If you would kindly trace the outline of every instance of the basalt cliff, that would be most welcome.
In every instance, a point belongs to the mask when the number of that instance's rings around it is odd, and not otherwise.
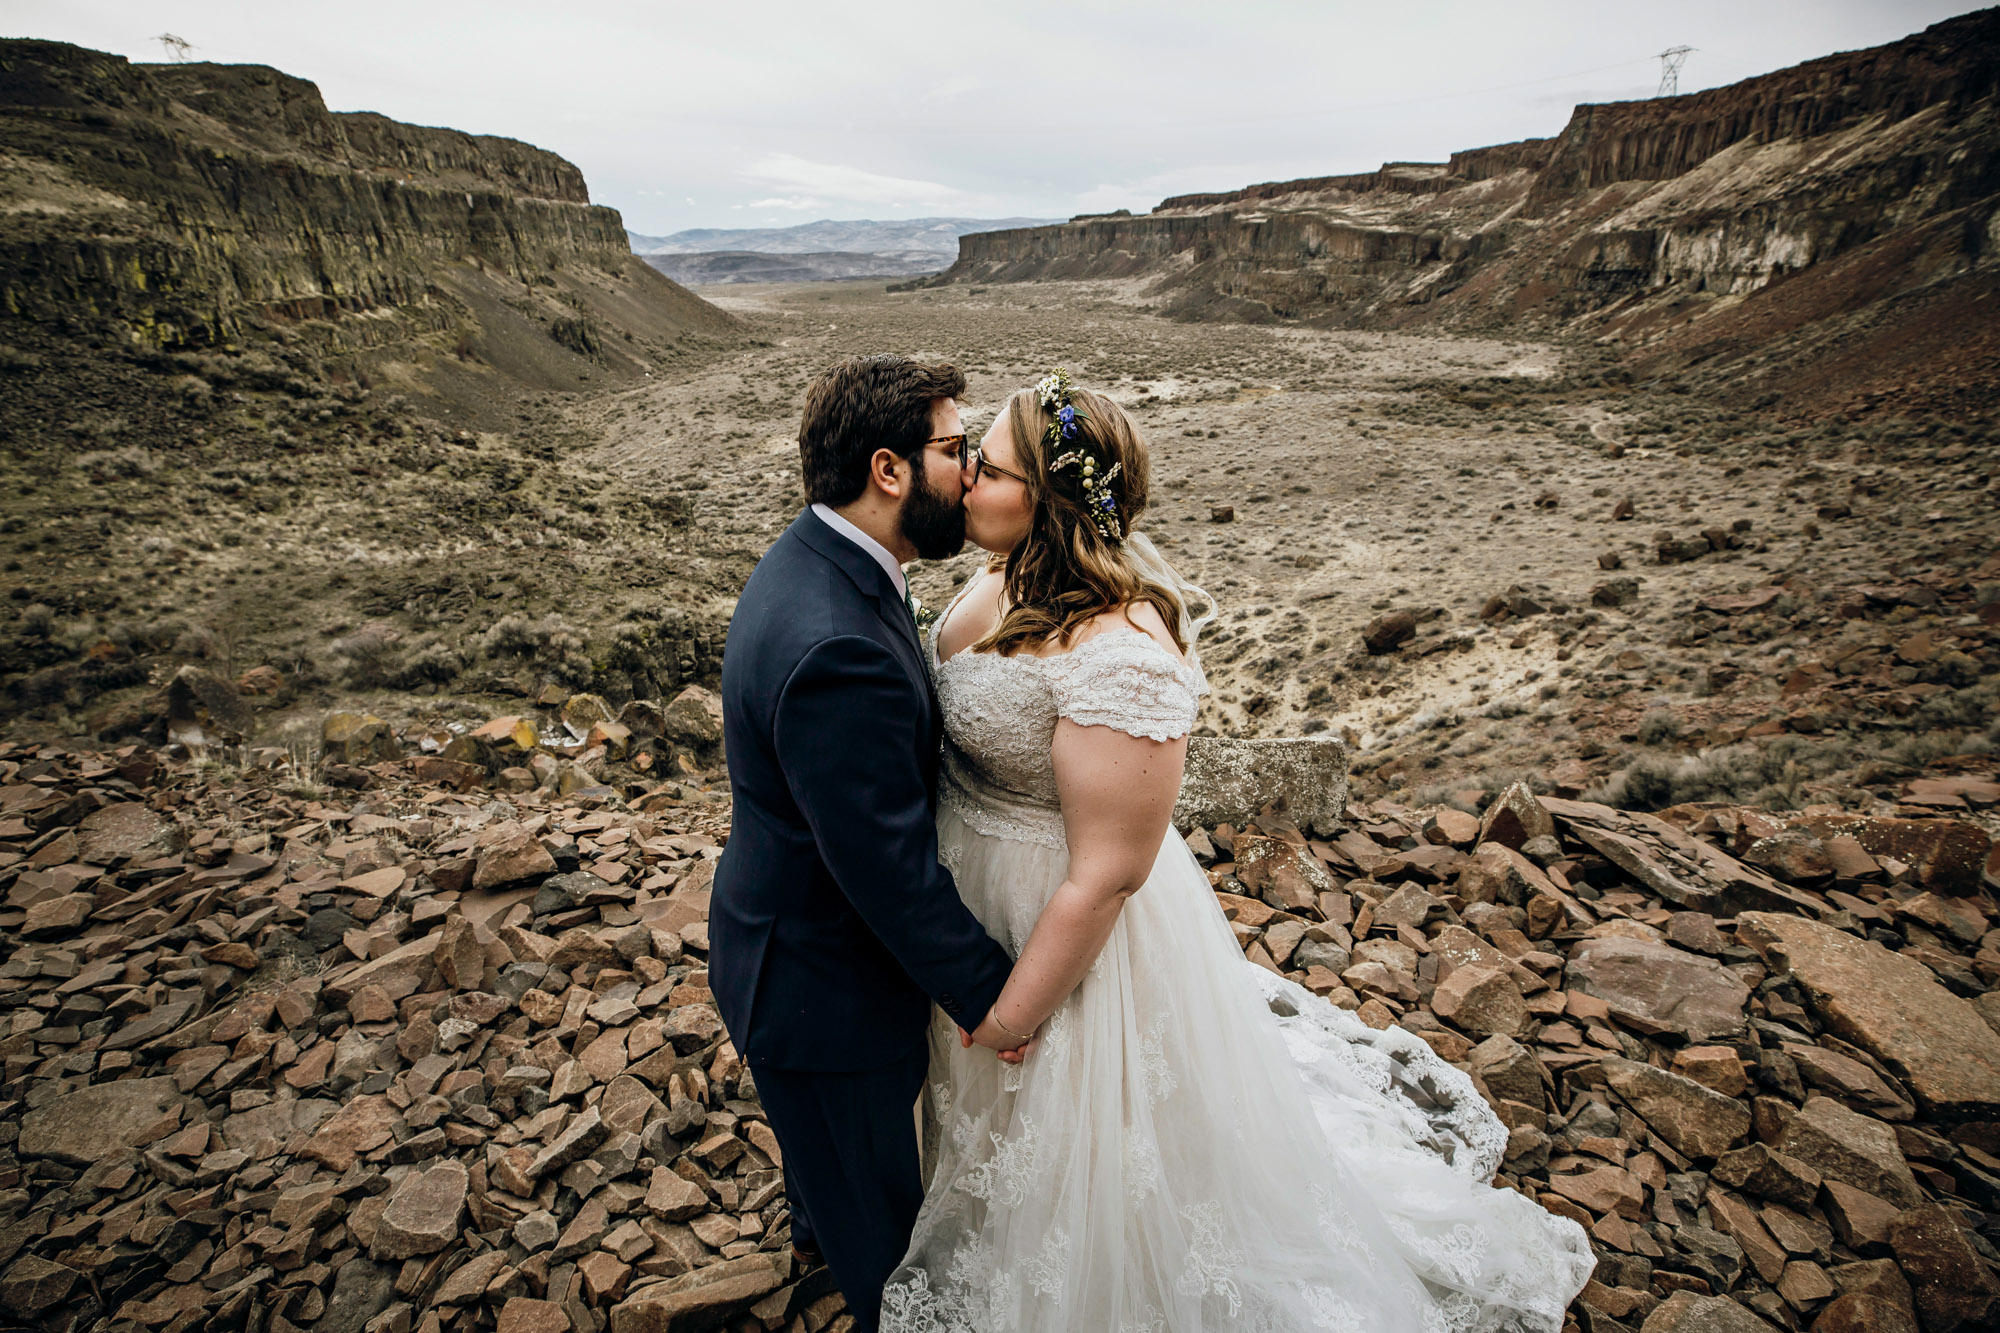
[[[570,388],[596,368],[630,374],[686,337],[729,337],[735,323],[632,257],[618,212],[591,204],[581,172],[556,154],[509,139],[403,124],[373,113],[330,113],[313,83],[259,65],[145,65],[55,41],[0,41],[0,318],[13,345],[47,334],[68,348],[80,337],[169,350],[221,347],[259,331],[308,345],[334,364],[443,359],[446,374],[416,374],[417,386],[453,399],[475,397],[454,383],[480,367],[529,388]]]
[[[1372,173],[1298,180],[1167,199],[1146,216],[1111,215],[963,237],[959,261],[940,282],[1145,276],[1171,314],[1368,328],[1577,328],[1625,344],[1641,372],[1692,368],[1807,414],[1855,414],[1894,396],[1899,405],[1935,409],[1983,402],[2000,367],[2000,322],[1994,319],[2000,203],[2000,9],[1955,18],[1885,47],[1834,55],[1716,90],[1644,101],[1578,106],[1559,136],[1456,153],[1445,163],[1391,163]]]
[[[517,141],[328,110],[313,83],[262,66],[144,65],[59,42],[0,41],[0,716],[37,713],[66,725],[158,727],[171,707],[159,687],[191,658],[222,681],[264,662],[289,695],[321,687],[521,693],[520,664],[555,654],[564,673],[619,697],[665,695],[717,672],[723,614],[707,609],[740,586],[745,570],[715,562],[693,521],[695,476],[677,471],[621,486],[585,453],[597,437],[571,420],[632,385],[687,376],[750,343],[742,324],[633,257],[618,211],[591,203],[581,171],[558,155]],[[650,422],[625,433],[650,457],[674,423]]]

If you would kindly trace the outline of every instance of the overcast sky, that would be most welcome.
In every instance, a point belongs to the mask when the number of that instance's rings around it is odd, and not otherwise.
[[[330,107],[526,140],[578,163],[596,201],[620,209],[630,230],[655,235],[690,227],[787,225],[812,220],[940,215],[1057,217],[1127,207],[1142,213],[1168,195],[1304,176],[1371,170],[1385,160],[1440,160],[1454,150],[1559,133],[1575,103],[1654,96],[1663,47],[1689,45],[1681,91],[1715,87],[1835,51],[1880,45],[1977,5],[1912,0],[1405,0],[1401,3],[1037,0],[992,4],[771,2],[679,3],[351,0],[338,4],[237,0],[0,0],[4,35],[60,39],[146,61],[164,59],[155,35],[168,31],[192,43],[194,59],[270,65],[318,83]]]

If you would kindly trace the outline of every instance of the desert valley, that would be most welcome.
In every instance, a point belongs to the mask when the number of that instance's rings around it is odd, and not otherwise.
[[[792,1271],[778,1150],[706,989],[707,885],[730,822],[715,689],[736,590],[800,505],[796,428],[804,384],[841,355],[889,349],[959,363],[975,434],[1009,393],[1059,365],[1130,407],[1153,449],[1155,502],[1142,525],[1219,611],[1198,647],[1213,687],[1197,732],[1220,755],[1244,739],[1296,739],[1313,766],[1183,828],[1248,956],[1381,1026],[1400,1023],[1472,1075],[1512,1133],[1502,1179],[1589,1227],[1601,1265],[1571,1316],[1578,1333],[1958,1332],[2000,1320],[2000,485],[2000,9],[1686,97],[1580,107],[1546,138],[1340,175],[1169,198],[1153,211],[965,233],[952,264],[829,250],[769,255],[733,232],[716,252],[641,255],[570,162],[528,144],[328,110],[311,82],[261,66],[145,65],[55,42],[0,42],[0,1058],[0,1308],[23,1327],[329,1333],[845,1329],[827,1271]],[[917,595],[937,607],[979,566],[973,553],[911,570]]]

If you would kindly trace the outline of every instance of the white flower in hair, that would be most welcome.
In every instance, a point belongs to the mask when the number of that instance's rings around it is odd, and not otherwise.
[[[1065,369],[1059,368],[1037,382],[1035,387],[1040,403],[1046,408],[1055,408],[1063,399],[1071,383],[1070,377]]]

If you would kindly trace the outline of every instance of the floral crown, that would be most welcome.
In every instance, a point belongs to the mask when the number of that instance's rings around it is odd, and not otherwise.
[[[1122,465],[1115,462],[1104,468],[1099,449],[1078,431],[1078,421],[1082,419],[1070,402],[1072,381],[1065,369],[1058,367],[1036,384],[1035,391],[1042,406],[1051,412],[1053,419],[1042,437],[1046,450],[1063,450],[1054,456],[1048,466],[1051,474],[1074,466],[1078,471],[1084,508],[1093,525],[1105,539],[1118,543],[1124,536],[1111,483],[1120,473]]]

